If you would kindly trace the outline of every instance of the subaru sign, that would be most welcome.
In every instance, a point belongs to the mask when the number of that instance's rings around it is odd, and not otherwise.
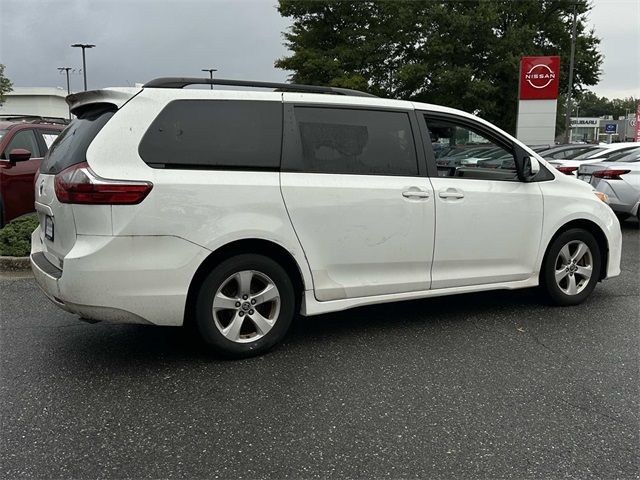
[[[571,128],[599,127],[600,119],[596,117],[592,118],[582,117],[571,117],[570,121]]]
[[[617,132],[617,124],[615,123],[606,123],[604,126],[604,133],[607,134],[616,134]]]

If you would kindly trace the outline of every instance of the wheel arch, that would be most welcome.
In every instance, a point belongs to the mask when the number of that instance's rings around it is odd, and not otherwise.
[[[233,241],[222,246],[211,252],[204,260],[195,272],[188,289],[183,322],[185,326],[193,324],[195,299],[199,286],[209,272],[218,264],[228,258],[236,255],[249,253],[267,256],[280,264],[288,274],[293,284],[296,295],[296,312],[299,311],[300,304],[305,288],[304,278],[298,263],[290,252],[282,246],[272,241],[254,238]]]
[[[566,231],[571,229],[578,228],[587,231],[593,235],[597,242],[600,250],[601,264],[600,280],[604,279],[607,274],[609,245],[606,235],[600,226],[596,223],[587,219],[574,219],[564,224],[557,230],[547,243],[538,275],[542,275],[543,269],[550,247],[557,237]]]

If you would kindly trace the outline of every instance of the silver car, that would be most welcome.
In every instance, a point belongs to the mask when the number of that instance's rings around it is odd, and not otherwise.
[[[581,165],[578,170],[578,178],[593,185],[595,189],[607,195],[609,205],[622,220],[631,216],[636,216],[640,219],[639,207],[640,203],[640,146],[626,155],[613,161],[606,161],[598,163]]]
[[[592,164],[608,161],[612,161],[631,153],[638,148],[638,143],[632,142],[625,142],[623,143],[602,144],[593,149],[587,151],[576,156],[572,155],[564,159],[550,160],[550,163],[559,171],[567,175],[576,176],[578,169],[581,165]]]

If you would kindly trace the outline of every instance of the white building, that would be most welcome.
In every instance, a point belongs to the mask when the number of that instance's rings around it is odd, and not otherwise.
[[[46,117],[69,118],[69,111],[68,106],[65,100],[67,93],[66,89],[51,87],[14,87],[13,90],[5,95],[5,101],[0,107],[0,114],[21,115],[36,115]]]

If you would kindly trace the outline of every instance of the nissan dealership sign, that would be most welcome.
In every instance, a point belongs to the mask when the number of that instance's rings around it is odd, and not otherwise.
[[[520,92],[519,99],[524,100],[557,99],[560,74],[560,56],[545,56],[543,57],[522,57],[520,68]]]
[[[525,143],[532,145],[537,144],[554,144],[555,130],[560,71],[560,56],[548,56],[536,57],[526,56],[521,58],[519,76],[519,95],[517,125],[517,138]]]

